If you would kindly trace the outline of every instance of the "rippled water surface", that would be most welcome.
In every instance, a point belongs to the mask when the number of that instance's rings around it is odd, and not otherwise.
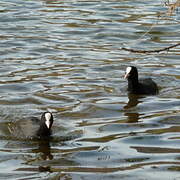
[[[80,0],[0,0],[0,7],[0,135],[0,179],[56,179],[69,180],[73,179],[82,180],[104,180],[108,179],[117,180],[142,180],[151,179],[176,180],[180,179],[180,57],[180,46],[161,53],[141,54],[129,52],[121,49],[122,47],[147,50],[163,48],[171,45],[180,42],[180,13],[176,10],[170,17],[167,13],[168,9],[165,5],[163,0],[95,0],[91,1]],[[42,112],[47,110],[53,112],[54,117],[53,132],[53,138],[49,141],[28,140],[14,136],[11,130],[21,120],[33,116],[40,117]],[[130,65],[138,66],[140,76],[151,76],[159,86],[160,92],[158,96],[140,96],[128,95],[126,91],[127,83],[123,78],[125,69]]]

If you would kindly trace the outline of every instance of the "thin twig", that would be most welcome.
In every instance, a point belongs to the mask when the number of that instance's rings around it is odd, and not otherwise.
[[[153,50],[139,50],[128,48],[124,48],[124,47],[120,49],[127,51],[129,51],[135,53],[158,53],[164,51],[168,51],[168,50],[178,46],[180,45],[180,43],[178,43],[164,48]]]
[[[176,9],[179,7],[180,7],[180,0],[176,0],[176,2],[172,3],[168,2],[170,1],[164,3],[166,4],[164,5],[168,6],[168,15],[172,15],[172,14],[175,10]]]

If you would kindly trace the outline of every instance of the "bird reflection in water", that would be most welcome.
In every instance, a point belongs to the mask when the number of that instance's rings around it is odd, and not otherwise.
[[[40,159],[42,159],[44,161],[52,160],[53,159],[53,155],[51,154],[50,139],[50,138],[47,139],[38,141],[38,147],[35,151],[35,152],[40,154]],[[51,167],[46,165],[41,165],[40,165],[38,169],[39,169],[39,172],[51,172]],[[44,164],[44,162],[42,163]],[[47,162],[46,164],[48,164]]]
[[[127,120],[128,123],[132,123],[139,122],[137,121],[141,118],[139,117],[140,115],[136,108],[135,107],[139,104],[143,102],[142,100],[139,100],[143,98],[142,96],[132,94],[128,94],[128,99],[129,99],[127,104],[125,105],[123,109],[124,109],[124,115],[128,117]]]
[[[39,149],[38,147],[37,152],[41,153],[41,158],[44,160],[52,160],[53,159],[53,155],[51,153],[51,149],[49,139],[47,140],[39,141]]]

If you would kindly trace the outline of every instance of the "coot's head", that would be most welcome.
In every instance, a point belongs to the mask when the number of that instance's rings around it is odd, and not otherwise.
[[[48,112],[44,112],[41,117],[41,124],[45,125],[45,126],[49,131],[51,129],[53,122],[53,117],[52,113]]]
[[[124,78],[130,80],[138,80],[138,73],[137,68],[133,66],[130,66],[126,68],[126,70]]]

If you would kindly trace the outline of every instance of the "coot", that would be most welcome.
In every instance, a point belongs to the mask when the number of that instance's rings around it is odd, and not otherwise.
[[[53,122],[53,117],[52,113],[48,112],[44,112],[41,117],[40,124],[39,128],[37,132],[37,136],[42,137],[40,138],[46,137],[51,135],[51,129]]]
[[[128,92],[132,94],[153,95],[159,94],[158,93],[158,88],[155,82],[150,78],[142,79],[138,79],[138,73],[137,68],[133,66],[129,66],[128,68],[127,66],[126,72],[124,78],[128,80]]]
[[[53,122],[53,116],[51,112],[45,112],[41,115],[41,119],[34,117],[23,119],[19,121],[9,124],[8,128],[10,132],[14,137],[19,138],[28,138],[33,139],[31,138],[45,139],[49,138],[51,134],[51,129]]]

